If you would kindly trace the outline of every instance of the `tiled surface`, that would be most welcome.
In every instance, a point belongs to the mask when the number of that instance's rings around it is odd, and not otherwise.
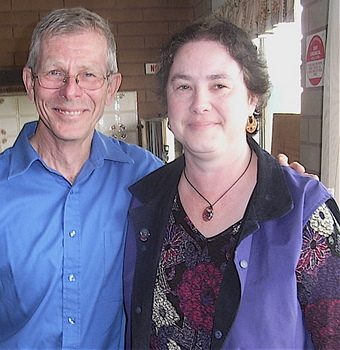
[[[96,128],[108,136],[112,136],[120,140],[123,140],[129,143],[138,144],[138,135],[137,126],[138,122],[137,113],[137,93],[134,91],[127,92],[119,92],[116,96],[114,103],[112,105],[105,108],[104,115],[98,123]]]
[[[0,96],[0,151],[2,152],[7,148],[12,146],[16,138],[24,123],[37,119],[37,113],[33,104],[28,99],[27,95],[21,94],[23,95]]]

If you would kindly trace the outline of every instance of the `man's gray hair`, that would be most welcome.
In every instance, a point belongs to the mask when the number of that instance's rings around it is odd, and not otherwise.
[[[114,36],[107,21],[97,14],[82,7],[75,7],[77,8],[60,9],[54,10],[46,16],[38,23],[33,32],[26,67],[30,67],[34,73],[36,71],[40,49],[42,39],[65,34],[69,34],[80,33],[89,29],[95,30],[106,38],[108,50],[107,60],[108,72],[106,73],[114,73],[118,71],[116,55],[116,44]]]

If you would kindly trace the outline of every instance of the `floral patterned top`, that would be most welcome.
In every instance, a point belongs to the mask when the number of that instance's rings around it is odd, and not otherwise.
[[[205,238],[194,226],[186,214],[177,195],[174,200],[173,206],[162,247],[157,273],[154,291],[150,349],[171,349],[175,350],[194,349],[210,349],[215,307],[224,270],[228,261],[232,257],[240,227],[241,222],[238,222],[220,234],[210,238]],[[305,314],[306,322],[316,348],[321,349],[337,349],[340,343],[339,334],[340,297],[339,278],[340,265],[339,253],[340,229],[327,206],[323,203],[312,216],[305,227],[303,235],[303,243],[300,260],[296,272],[300,302]]]

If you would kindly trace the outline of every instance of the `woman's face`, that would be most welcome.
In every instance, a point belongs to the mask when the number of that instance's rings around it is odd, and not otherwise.
[[[248,116],[253,114],[258,99],[250,96],[243,80],[243,72],[238,64],[220,43],[213,41],[193,41],[182,46],[175,56],[169,75],[167,86],[168,117],[171,129],[177,140],[181,142],[185,151],[201,155],[216,152],[230,152],[237,149],[246,144],[246,134],[245,127]]]

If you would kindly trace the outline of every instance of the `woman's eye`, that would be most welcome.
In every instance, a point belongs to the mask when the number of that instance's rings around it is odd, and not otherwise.
[[[219,89],[227,88],[226,87],[226,86],[222,84],[216,84],[215,83],[214,88],[218,90]]]
[[[179,90],[185,90],[189,89],[189,86],[187,85],[181,85],[176,88]]]

